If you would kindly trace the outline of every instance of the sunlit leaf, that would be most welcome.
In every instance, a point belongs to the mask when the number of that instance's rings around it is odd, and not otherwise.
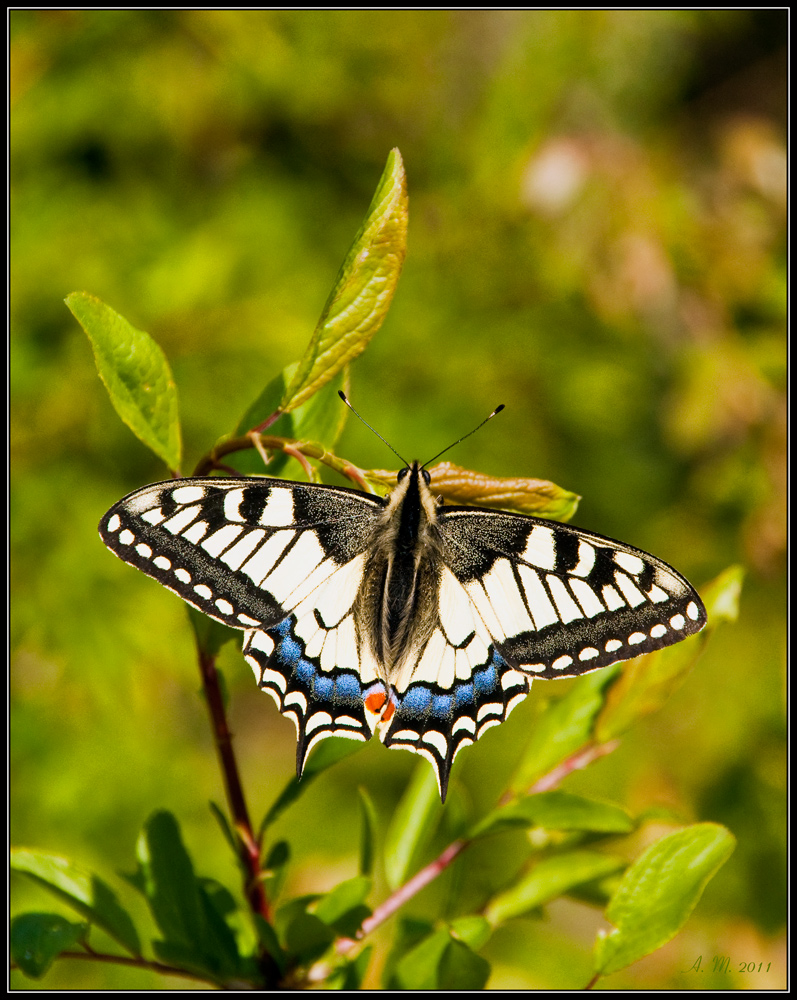
[[[635,824],[626,811],[615,805],[556,790],[528,796],[494,810],[480,822],[470,836],[477,837],[509,828],[537,826],[555,830],[578,830],[599,833],[627,833],[634,829]]]
[[[164,461],[170,470],[179,471],[181,459],[181,438],[178,411],[177,389],[167,360],[162,350],[150,335],[133,327],[129,322],[100,300],[86,293],[74,292],[64,300],[91,342],[99,375],[106,387],[112,403],[118,414],[143,443]]]
[[[394,293],[405,257],[408,210],[405,172],[399,151],[395,148],[390,154],[364,221],[347,254],[309,345],[279,404],[279,411],[288,412],[305,402],[349,362],[363,351],[384,320]]]
[[[606,917],[616,928],[608,934],[600,933],[595,946],[595,971],[603,975],[617,971],[662,946],[680,930],[697,904],[707,883],[730,856],[735,846],[735,839],[723,826],[710,823],[702,823],[663,837],[644,852],[626,872],[606,911]]]
[[[487,919],[479,915],[470,915],[457,918],[451,921],[450,925],[452,934],[471,948],[477,950],[485,944],[491,935],[493,928]]]
[[[429,469],[432,492],[452,504],[487,507],[564,521],[570,520],[576,510],[581,497],[545,480],[518,478],[500,478],[462,468],[449,462],[442,462]],[[396,485],[397,471],[385,470],[369,470],[366,474],[366,479],[375,485],[390,489]]]
[[[626,863],[620,858],[589,851],[581,850],[556,855],[539,861],[530,872],[509,889],[497,895],[486,908],[485,917],[495,926],[515,917],[521,916],[562,895],[574,887],[606,876],[623,868]]]

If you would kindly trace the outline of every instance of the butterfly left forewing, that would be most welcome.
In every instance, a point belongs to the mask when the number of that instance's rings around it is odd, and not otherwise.
[[[118,557],[146,573],[201,611],[231,627],[242,629],[273,627],[316,586],[365,548],[372,518],[381,507],[376,499],[353,490],[300,484],[271,479],[196,479],[172,480],[144,487],[115,504],[99,522],[101,539]]]

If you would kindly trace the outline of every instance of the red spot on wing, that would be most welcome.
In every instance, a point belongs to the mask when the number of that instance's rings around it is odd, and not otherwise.
[[[386,693],[384,689],[380,689],[372,692],[365,699],[365,706],[368,711],[377,714],[381,711],[387,699]]]

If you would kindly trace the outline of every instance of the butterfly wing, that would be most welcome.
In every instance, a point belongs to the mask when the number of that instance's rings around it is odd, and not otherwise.
[[[383,738],[387,745],[404,747],[426,756],[435,767],[443,796],[455,753],[504,719],[527,694],[533,677],[553,678],[580,674],[675,643],[705,627],[706,613],[699,596],[683,577],[664,562],[630,546],[559,523],[484,509],[451,507],[438,512],[446,565],[442,570],[438,595],[438,622],[428,642],[416,652],[397,687],[399,702],[393,722]]]
[[[661,560],[629,545],[567,525],[528,517],[479,509],[454,508],[441,512],[440,520],[451,570],[468,593],[505,659],[532,675],[547,678],[576,675],[676,643],[704,628],[707,614],[697,593],[679,573]]]
[[[378,498],[350,489],[292,483],[273,479],[195,479],[165,481],[139,489],[112,506],[98,526],[102,540],[118,557],[146,573],[204,613],[230,627],[241,629],[267,629],[276,625],[317,586],[361,552],[366,546],[373,516],[382,508]]]
[[[244,630],[244,652],[260,686],[274,697],[281,712],[295,719],[298,734],[297,765],[300,774],[306,755],[317,740],[333,734],[364,740],[370,738],[375,718],[364,709],[370,691],[385,691],[377,679],[377,666],[361,640],[352,611],[363,573],[364,556],[374,517],[383,509],[379,499],[355,490],[266,479],[209,479],[169,480],[133,492],[110,509],[99,524],[102,540],[117,556],[151,576],[199,610],[226,625]]]

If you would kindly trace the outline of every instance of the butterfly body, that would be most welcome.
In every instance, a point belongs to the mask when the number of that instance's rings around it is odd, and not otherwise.
[[[244,632],[244,653],[260,685],[297,724],[297,773],[315,742],[333,734],[366,741],[376,731],[386,745],[419,752],[433,763],[444,798],[455,753],[504,719],[527,694],[533,677],[573,676],[677,642],[705,626],[706,614],[699,597],[686,580],[661,560],[622,543],[563,524],[482,508],[443,506],[434,498],[428,472],[416,463],[402,470],[392,495],[385,500],[353,489],[262,478],[174,480],[142,488],[115,504],[101,520],[100,535],[109,549],[212,617]]]

